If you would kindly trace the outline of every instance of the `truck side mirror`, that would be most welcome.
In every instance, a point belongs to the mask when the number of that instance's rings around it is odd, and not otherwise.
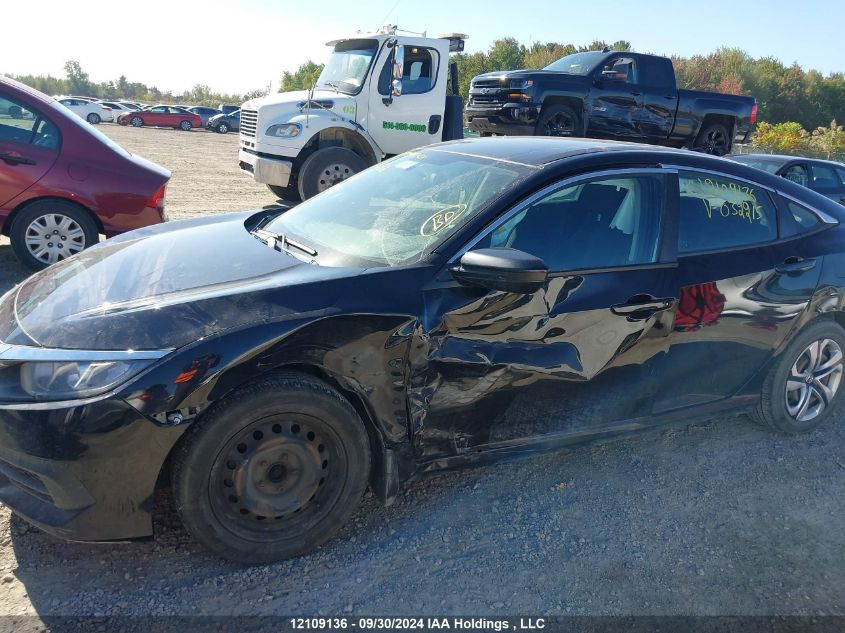
[[[399,79],[394,79],[391,84],[391,95],[396,97],[401,96],[402,92],[402,81]]]
[[[404,46],[398,44],[394,46],[392,76],[393,80],[402,81],[404,70]]]
[[[601,73],[601,78],[608,81],[613,82],[625,81],[627,78],[627,73],[622,72],[615,70],[603,70]]]

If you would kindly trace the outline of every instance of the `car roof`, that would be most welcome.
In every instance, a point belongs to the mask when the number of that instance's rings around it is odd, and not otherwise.
[[[458,152],[496,160],[509,161],[539,167],[564,159],[581,155],[606,152],[631,152],[650,154],[657,160],[673,156],[688,158],[691,152],[658,146],[627,142],[578,138],[536,137],[504,136],[503,137],[471,138],[438,144],[434,148]],[[694,154],[699,157],[703,154]]]
[[[47,95],[29,86],[4,75],[0,75],[0,85],[8,87],[25,93],[29,96],[37,99],[45,103],[48,103],[56,100],[56,98]]]
[[[761,153],[749,154],[733,155],[729,157],[733,159],[751,158],[761,160],[767,160],[771,162],[777,162],[783,164],[793,161],[810,161],[820,163],[824,163],[840,167],[845,166],[843,163],[826,159],[808,157],[792,155],[766,154]]]

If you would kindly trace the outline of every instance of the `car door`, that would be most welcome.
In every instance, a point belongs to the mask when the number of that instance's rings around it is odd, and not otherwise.
[[[845,202],[845,186],[840,176],[836,172],[834,165],[815,161],[811,161],[809,165],[811,177],[810,180],[810,187],[819,193],[837,202],[841,203]]]
[[[638,68],[636,58],[629,56],[617,56],[610,59],[596,71],[594,82],[587,99],[586,109],[588,118],[587,135],[591,137],[626,139],[638,139],[642,137],[638,123],[643,102],[642,92],[637,83]]]
[[[415,445],[421,458],[598,433],[648,415],[651,401],[661,379],[651,368],[670,330],[675,299],[671,294],[675,264],[661,248],[666,204],[666,173],[660,170],[622,171],[591,175],[550,187],[509,211],[453,257],[453,266],[464,251],[484,248],[517,249],[542,258],[551,271],[542,289],[531,293],[508,292],[462,287],[445,271],[425,293],[425,325],[428,343],[425,371],[415,378],[419,397],[427,403],[425,418],[416,430]]]
[[[642,106],[638,113],[638,130],[647,142],[658,143],[665,142],[671,134],[674,124],[678,101],[678,92],[676,88],[674,72],[670,59],[657,57],[639,57],[638,85],[642,98]]]
[[[772,192],[757,184],[727,175],[703,170],[682,169],[679,173],[678,255],[677,286],[673,289],[679,300],[666,354],[661,359],[661,373],[669,377],[655,398],[654,414],[659,414],[694,406],[736,402],[737,398],[752,404],[759,399],[759,387],[750,387],[805,309],[816,287],[820,267],[814,262],[802,262],[794,244],[778,242],[778,212]]]
[[[42,178],[48,172],[59,156],[60,136],[58,129],[54,124],[41,114],[6,92],[0,91],[0,206],[5,205]]]
[[[384,47],[376,61],[375,69],[370,80],[370,94],[368,108],[368,130],[382,151],[387,154],[397,154],[442,140],[442,122],[445,106],[445,69],[448,59],[442,59],[439,51],[431,47],[406,44],[404,48],[402,95],[391,95],[393,50]]]
[[[169,120],[168,108],[165,106],[156,106],[152,108],[145,114],[144,119],[145,124],[156,126],[166,126],[170,125]]]

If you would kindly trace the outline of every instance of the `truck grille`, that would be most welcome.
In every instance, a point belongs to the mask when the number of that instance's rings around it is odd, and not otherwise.
[[[501,79],[496,78],[494,79],[490,79],[478,80],[473,83],[472,88],[499,88],[503,87],[503,83]]]
[[[241,136],[245,136],[255,138],[256,134],[257,124],[258,112],[254,110],[250,110],[242,109],[240,117],[240,132]]]

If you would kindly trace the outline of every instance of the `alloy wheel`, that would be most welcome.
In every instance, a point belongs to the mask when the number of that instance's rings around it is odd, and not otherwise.
[[[804,349],[792,366],[786,384],[785,394],[787,411],[792,418],[799,422],[807,422],[819,416],[832,402],[839,388],[843,372],[843,353],[838,343],[831,339],[822,339],[813,342]]]
[[[26,248],[35,259],[46,264],[52,264],[84,250],[86,243],[85,233],[80,225],[72,218],[62,214],[55,213],[42,215],[34,219],[27,228],[25,234],[25,240]]]
[[[714,155],[721,156],[727,153],[728,141],[723,129],[711,129],[705,136],[697,149],[704,153]]]
[[[547,136],[567,137],[575,135],[575,123],[571,116],[563,112],[559,112],[547,121],[545,131]]]
[[[131,125],[135,127],[141,127],[143,123],[143,120],[139,117],[136,116],[131,119]]]

